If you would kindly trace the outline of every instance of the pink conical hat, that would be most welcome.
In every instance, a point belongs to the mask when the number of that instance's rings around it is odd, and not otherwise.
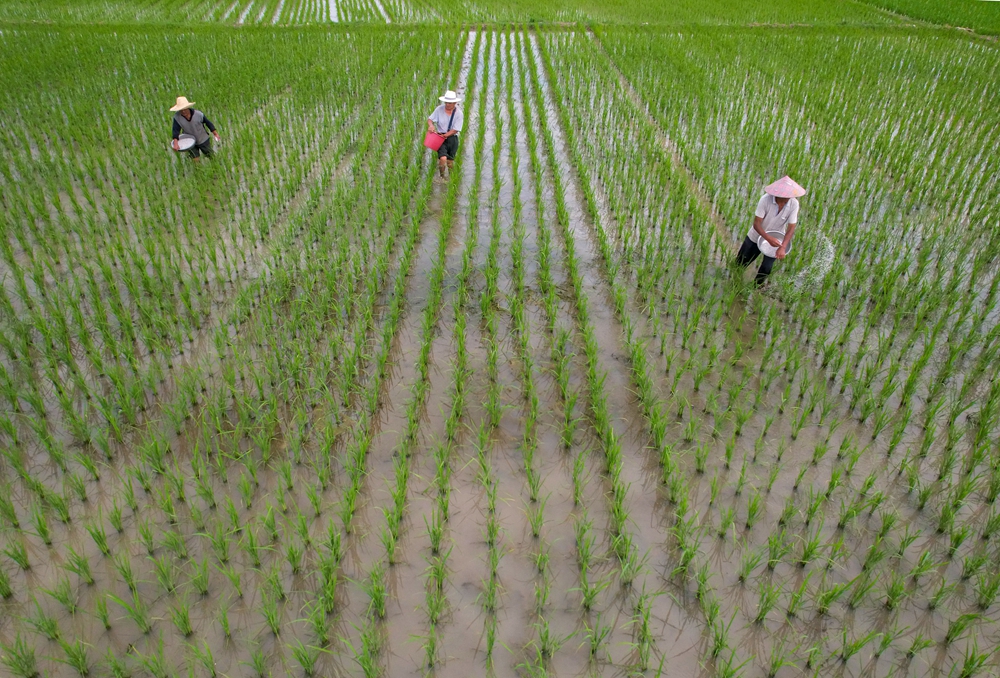
[[[764,187],[766,193],[779,198],[797,198],[805,195],[806,190],[787,175],[780,179]]]

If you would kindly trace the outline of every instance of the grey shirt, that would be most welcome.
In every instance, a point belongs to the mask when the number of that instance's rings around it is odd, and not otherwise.
[[[437,132],[443,134],[449,132],[449,121],[451,114],[445,111],[445,105],[441,103],[428,118],[435,126]],[[454,117],[451,128],[457,132],[461,132],[463,128],[463,113],[460,107],[456,104],[454,112]]]
[[[177,138],[177,127],[185,133],[195,137],[196,144],[200,145],[205,143],[210,138],[206,126],[214,131],[214,128],[201,111],[197,110],[193,110],[191,120],[187,120],[180,111],[176,112],[173,118],[174,128],[174,138]]]

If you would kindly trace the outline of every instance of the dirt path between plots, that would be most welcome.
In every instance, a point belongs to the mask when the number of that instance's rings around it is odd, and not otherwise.
[[[698,179],[685,164],[678,147],[663,129],[649,111],[646,103],[621,70],[592,29],[588,29],[587,34],[611,65],[622,88],[635,107],[644,117],[648,125],[654,132],[657,140],[669,156],[674,166],[684,178],[689,189],[707,211],[722,249],[735,254],[736,249],[733,243],[733,239],[727,228],[724,220],[707,194]]]

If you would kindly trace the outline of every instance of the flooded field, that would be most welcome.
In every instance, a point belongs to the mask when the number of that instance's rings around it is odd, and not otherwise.
[[[615,27],[581,22],[445,25],[435,3],[186,2],[176,3],[190,22],[280,25],[276,28],[33,23],[16,2],[0,11],[5,97],[25,118],[0,122],[4,236],[0,272],[0,676],[802,676],[994,676],[997,672],[1000,514],[997,237],[1000,115],[995,93],[1000,57],[989,38],[922,25],[867,7],[847,26],[778,26],[758,21]],[[733,261],[764,185],[786,173],[806,186],[794,248],[761,290]],[[168,149],[171,104],[185,93],[221,131],[214,158],[193,161]],[[421,141],[427,116],[447,88],[463,97],[459,156],[447,179]],[[487,9],[464,7],[480,23]]]

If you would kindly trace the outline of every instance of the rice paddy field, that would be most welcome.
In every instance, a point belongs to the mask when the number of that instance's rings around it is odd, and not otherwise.
[[[983,677],[1000,675],[1000,83],[1000,3],[965,1],[527,0],[0,0],[0,533],[0,676],[333,676]],[[760,291],[732,261],[765,185],[787,173],[806,187],[793,249]],[[466,123],[452,176],[438,179],[435,157],[421,145],[426,118],[446,88],[461,94]],[[170,107],[180,94],[196,102],[222,134],[213,159],[194,162],[170,150]]]

